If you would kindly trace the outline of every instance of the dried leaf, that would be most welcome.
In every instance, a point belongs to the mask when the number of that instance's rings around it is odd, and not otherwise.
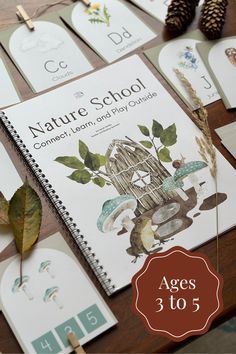
[[[6,199],[2,193],[1,191],[0,194],[0,224],[3,225],[7,225],[9,224],[8,211],[9,207],[9,203]]]
[[[26,180],[22,187],[17,190],[13,196],[10,201],[9,208],[9,220],[12,227],[13,233],[15,238],[16,246],[18,251],[22,256],[26,251],[30,250],[37,240],[38,238],[41,224],[42,214],[42,207],[40,199],[35,191],[30,186]]]

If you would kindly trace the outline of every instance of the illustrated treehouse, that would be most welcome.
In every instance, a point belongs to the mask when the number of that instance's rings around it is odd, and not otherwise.
[[[107,162],[105,166],[106,172],[114,186],[120,194],[131,194],[137,199],[138,203],[136,211],[137,216],[164,203],[177,195],[175,192],[164,192],[162,188],[163,180],[170,175],[170,174],[160,161],[151,154],[141,145],[130,139],[128,140],[116,140],[115,138],[109,146],[106,154]]]

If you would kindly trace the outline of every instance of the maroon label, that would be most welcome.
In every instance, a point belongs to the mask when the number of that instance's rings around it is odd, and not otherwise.
[[[165,252],[148,256],[140,271],[136,273],[132,280],[133,294],[133,311],[140,316],[144,322],[146,326],[153,334],[166,336],[175,341],[181,341],[190,336],[202,334],[208,331],[212,321],[223,309],[223,301],[222,297],[223,279],[215,270],[206,256],[202,254],[188,251],[181,247],[175,247]]]

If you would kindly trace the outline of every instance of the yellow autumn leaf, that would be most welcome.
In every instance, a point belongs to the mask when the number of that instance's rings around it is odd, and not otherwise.
[[[0,194],[0,224],[3,225],[8,225],[9,223],[8,213],[9,205],[8,201],[6,199],[2,193],[1,191]]]
[[[22,255],[27,251],[34,245],[38,238],[41,224],[42,216],[42,207],[40,199],[37,194],[29,184],[27,180],[26,180],[22,187],[17,190],[11,199],[9,205],[9,219],[15,239],[16,246],[19,253]]]

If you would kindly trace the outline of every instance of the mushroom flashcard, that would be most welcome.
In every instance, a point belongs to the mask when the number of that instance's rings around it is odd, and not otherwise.
[[[60,301],[58,294],[59,290],[59,287],[55,286],[54,287],[48,288],[45,292],[43,299],[44,302],[47,303],[53,301],[57,305],[58,309],[63,309],[64,306],[63,305]]]
[[[60,234],[56,233],[39,242],[30,256],[24,258],[22,285],[20,281],[19,275],[20,254],[1,261],[0,274],[0,308],[20,345],[23,353],[38,354],[47,353],[70,354],[73,348],[68,344],[67,332],[73,331],[82,346],[117,323],[116,319],[91,281],[77,258],[65,240]],[[50,277],[45,269],[45,265],[41,266],[45,273],[39,273],[39,265],[49,260],[56,272],[56,281]]]
[[[33,300],[34,298],[32,294],[30,292],[27,283],[29,282],[30,278],[30,277],[26,275],[22,277],[22,281],[20,277],[16,278],[12,287],[12,291],[13,293],[17,293],[21,291],[23,291],[28,299],[29,300]]]
[[[47,272],[51,278],[55,278],[55,274],[53,272],[51,268],[51,262],[50,260],[46,260],[46,261],[41,262],[39,268],[39,273],[42,273]]]

